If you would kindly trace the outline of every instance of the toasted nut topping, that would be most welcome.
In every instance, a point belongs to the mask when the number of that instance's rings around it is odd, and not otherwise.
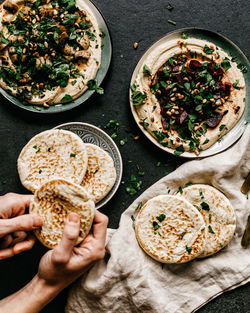
[[[134,42],[133,47],[135,49],[137,49],[139,45],[139,43],[138,42]]]

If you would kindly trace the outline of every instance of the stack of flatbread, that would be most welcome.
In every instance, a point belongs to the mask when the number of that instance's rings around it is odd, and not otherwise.
[[[49,248],[55,247],[61,239],[62,233],[67,216],[71,212],[79,213],[81,220],[81,228],[79,238],[76,244],[80,243],[87,235],[92,225],[94,214],[95,204],[105,197],[112,188],[116,179],[116,173],[113,161],[109,154],[99,147],[92,144],[84,144],[80,137],[72,132],[60,129],[54,130],[55,129],[42,132],[32,138],[21,151],[18,160],[18,170],[21,182],[28,189],[34,193],[34,198],[31,202],[30,207],[30,213],[36,213],[43,217],[44,222],[42,228],[34,231],[40,241]]]
[[[160,195],[149,200],[142,206],[135,220],[135,229],[137,240],[144,251],[153,258],[162,263],[182,263],[190,261],[197,257],[207,257],[217,252],[228,244],[233,237],[236,225],[236,218],[234,210],[229,201],[220,191],[208,185],[198,185],[192,185],[180,190],[180,195]]]

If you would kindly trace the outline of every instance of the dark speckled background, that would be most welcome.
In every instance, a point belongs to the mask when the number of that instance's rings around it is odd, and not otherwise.
[[[117,143],[123,138],[128,137],[128,143],[124,146],[119,146],[124,162],[124,169],[123,182],[114,198],[110,201],[102,211],[110,217],[110,227],[117,228],[121,214],[135,198],[126,194],[124,185],[128,182],[130,175],[136,173],[137,163],[145,174],[142,178],[143,184],[143,191],[168,172],[173,171],[178,165],[182,164],[184,160],[162,152],[143,137],[134,122],[128,105],[128,88],[133,69],[144,52],[152,43],[167,33],[178,28],[195,26],[218,32],[228,37],[248,55],[250,46],[249,37],[250,26],[249,22],[250,2],[246,0],[209,0],[205,1],[189,0],[169,0],[174,7],[174,11],[170,12],[164,8],[168,1],[157,0],[144,1],[120,0],[95,0],[94,2],[102,12],[109,26],[113,42],[113,57],[109,73],[103,85],[106,93],[102,96],[94,95],[89,101],[72,111],[56,115],[43,115],[27,113],[13,106],[2,97],[0,97],[0,195],[10,191],[22,193],[28,192],[20,185],[16,169],[16,160],[21,149],[30,138],[37,133],[65,122],[74,121],[81,121],[91,123],[95,125],[104,125],[111,119],[119,120],[121,127]],[[4,297],[16,291],[29,281],[36,272],[39,261],[46,250],[38,243],[33,250],[0,263],[0,298]],[[230,292],[226,293],[212,301],[197,312],[201,313],[219,312],[224,313],[250,313],[250,284]],[[66,290],[41,312],[45,313],[63,313],[66,299]],[[131,137],[131,133],[135,135],[141,135],[140,140],[135,142]],[[177,21],[176,27],[167,23],[168,18]],[[133,46],[134,41],[139,41],[139,48],[134,51]]]

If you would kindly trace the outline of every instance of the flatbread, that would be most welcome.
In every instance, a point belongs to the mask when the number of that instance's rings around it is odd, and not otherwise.
[[[213,254],[219,251],[229,243],[233,237],[236,225],[236,218],[234,210],[230,202],[221,192],[214,188],[208,185],[196,184],[197,185],[192,185],[183,189],[183,193],[182,196],[191,203],[198,208],[204,219],[206,224],[206,229],[205,233],[206,239],[206,245],[204,250],[199,257],[205,257]],[[202,205],[202,203],[206,203],[207,205]]]
[[[81,222],[80,233],[76,245],[80,243],[87,236],[89,232],[94,218],[95,206],[93,201],[83,187],[61,179],[50,181],[42,185],[35,193],[33,200],[31,201],[29,211],[39,215],[43,218],[43,225],[41,228],[34,231],[36,236],[43,245],[49,248],[53,248],[58,245],[61,239],[64,226],[68,214],[72,212],[76,213],[80,216]]]
[[[19,156],[17,165],[20,179],[24,187],[33,192],[44,183],[50,180],[58,178],[63,178],[74,183],[80,184],[86,172],[88,159],[87,150],[81,138],[72,132],[64,130],[52,129],[54,130],[48,130],[40,133],[31,139],[22,150]]]
[[[85,144],[88,154],[88,164],[86,173],[84,178],[81,184],[93,198],[94,202],[97,203],[107,195],[112,188],[115,182],[116,178],[116,172],[113,160],[109,154],[98,146],[91,144]]]
[[[205,224],[201,213],[187,201],[178,196],[168,195],[161,195],[151,199],[144,204],[135,220],[135,229],[137,240],[144,251],[157,261],[164,263],[182,263],[190,261],[202,253],[205,245]]]

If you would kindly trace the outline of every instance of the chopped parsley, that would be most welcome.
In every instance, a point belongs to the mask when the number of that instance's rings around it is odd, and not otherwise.
[[[67,94],[61,99],[61,103],[65,103],[69,102],[73,100],[72,96],[71,96]]]
[[[126,191],[128,194],[133,196],[133,195],[137,194],[137,192],[141,190],[142,182],[143,181],[138,180],[136,176],[135,175],[131,175],[130,178],[130,185],[126,187]]]
[[[192,248],[186,245],[185,247],[187,252],[189,253],[187,254],[190,254],[192,250]]]
[[[226,127],[225,123],[224,125],[223,123],[221,126],[220,124],[219,130],[221,131],[225,129]]]
[[[76,155],[77,154],[71,153],[70,152],[70,157],[75,157]]]
[[[156,230],[161,226],[155,221],[153,221],[153,224],[152,222],[154,230]]]
[[[134,223],[135,219],[133,215],[131,215],[131,218]]]
[[[210,209],[209,205],[205,202],[202,202],[201,205],[201,209],[208,211],[210,210]]]
[[[125,145],[128,141],[128,140],[127,136],[126,138],[120,140],[120,144],[121,146]]]
[[[160,222],[162,222],[166,217],[166,215],[164,214],[162,214],[156,217],[156,219]]]
[[[176,25],[176,22],[174,20],[168,19],[167,21],[169,24]]]
[[[175,8],[169,3],[166,5],[166,9],[170,11],[171,11]]]
[[[227,70],[231,68],[231,66],[230,62],[228,58],[226,58],[222,61],[221,66],[226,70]]]
[[[193,185],[194,184],[190,181],[186,183],[185,186],[186,187]]]
[[[214,51],[214,49],[209,47],[206,45],[205,45],[203,49],[203,51],[207,54],[212,54]]]
[[[203,198],[204,200],[204,195],[201,188],[200,190],[199,188],[199,194],[202,200]]]
[[[239,82],[239,80],[237,80],[232,84],[233,88],[234,88],[238,90],[240,90],[240,87],[238,86]]]
[[[183,145],[182,145],[178,147],[177,147],[174,152],[174,154],[179,156],[180,155],[184,153],[185,151]]]
[[[177,193],[183,194],[183,190],[181,186],[179,186],[178,189]]]
[[[183,239],[184,235],[185,237],[186,232],[182,232],[181,235],[181,239]]]
[[[187,34],[183,32],[181,35],[182,40],[183,39],[187,39],[188,37],[188,35]]]
[[[98,86],[97,81],[95,79],[91,79],[93,80],[90,80],[87,82],[87,86],[89,90],[94,90],[99,94],[104,94],[104,89],[102,87]]]
[[[148,66],[145,64],[143,67],[143,72],[144,76],[151,76],[151,72]]]
[[[137,85],[133,84],[130,88],[132,92],[132,97],[131,95],[132,102],[134,106],[142,105],[144,103],[147,98],[147,93],[145,92],[141,93],[143,92],[137,90]]]
[[[208,227],[209,234],[210,233],[215,234],[215,233],[212,227],[211,226],[210,224]]]
[[[39,168],[39,174],[43,173],[42,172],[41,168],[40,170]]]
[[[135,209],[135,211],[140,210],[142,206],[142,202],[139,202]]]
[[[105,125],[104,126],[105,129],[109,129],[112,130],[111,138],[113,138],[113,139],[117,137],[118,135],[118,133],[120,126],[119,122],[116,120],[111,120]]]
[[[237,68],[241,70],[242,73],[247,73],[247,67],[244,65],[240,63],[240,64],[237,65]]]

